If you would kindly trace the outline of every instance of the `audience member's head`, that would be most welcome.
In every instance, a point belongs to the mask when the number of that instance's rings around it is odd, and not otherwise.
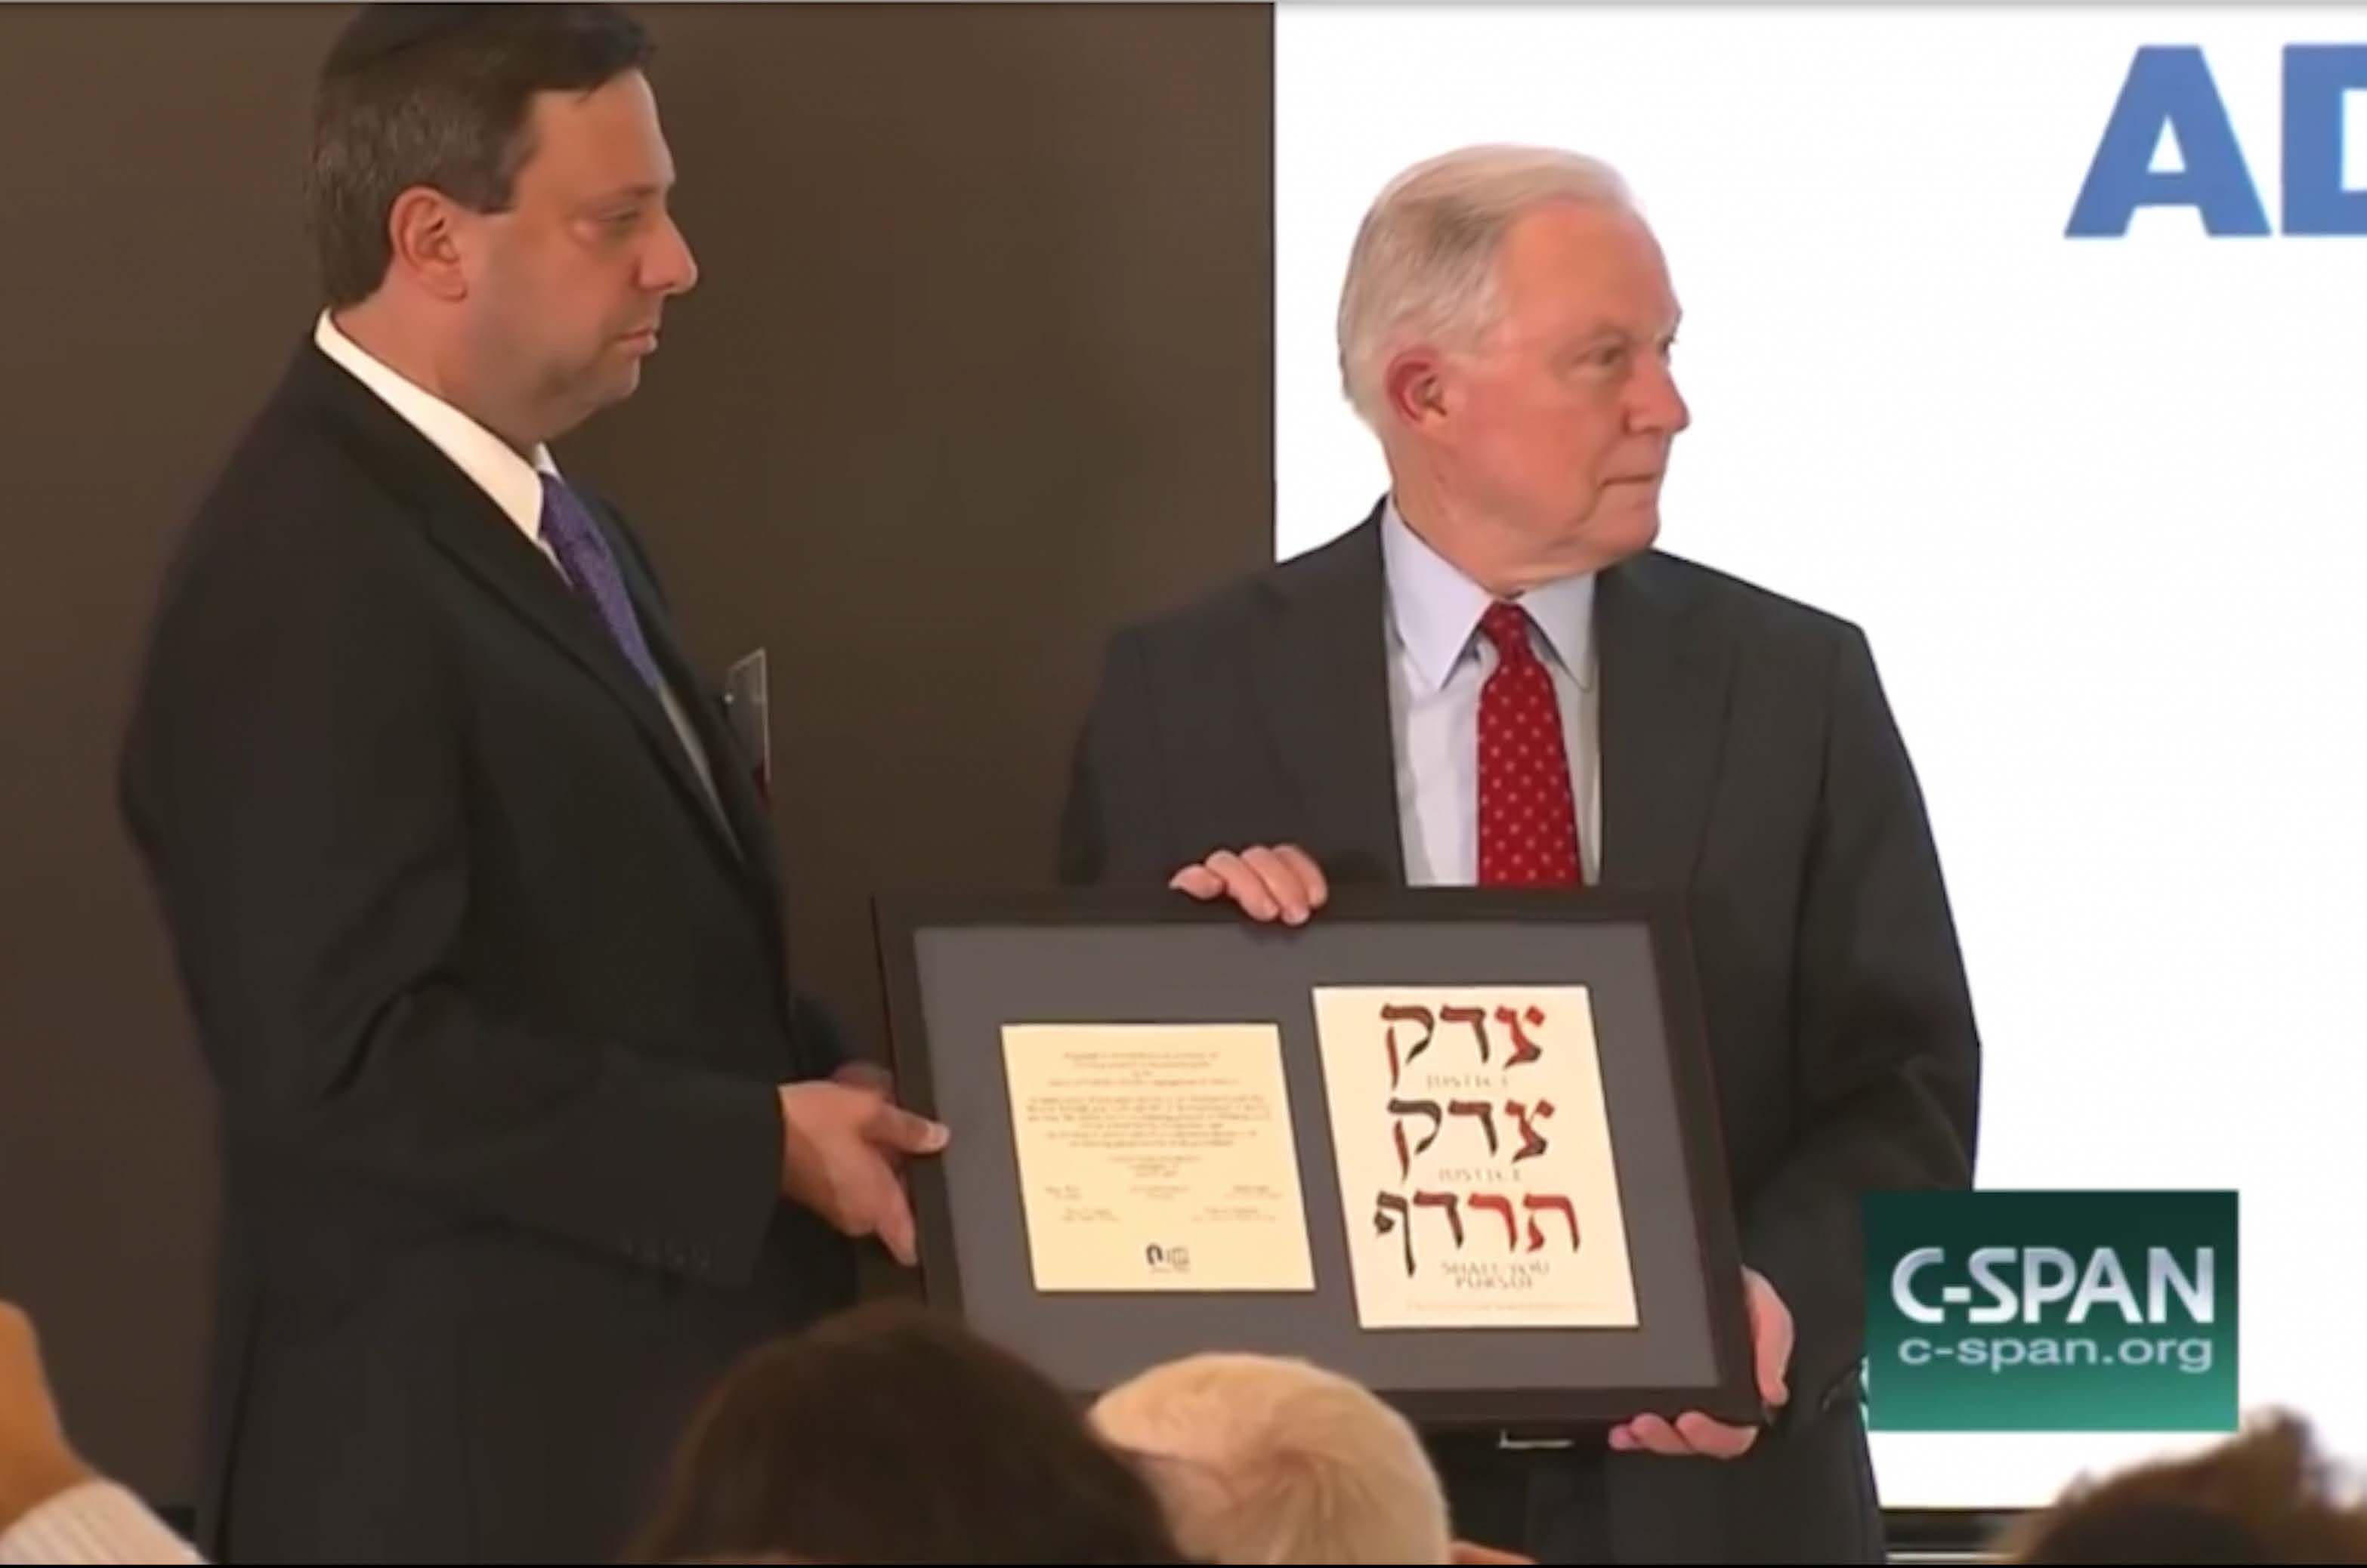
[[[1113,1446],[1136,1455],[1165,1504],[1179,1543],[1194,1557],[1223,1563],[1442,1563],[1450,1560],[1448,1516],[1441,1484],[1417,1436],[1406,1420],[1365,1388],[1302,1361],[1261,1356],[1208,1354],[1156,1367],[1105,1395],[1093,1410],[1093,1424]]]
[[[49,1498],[90,1478],[92,1473],[67,1444],[32,1322],[18,1306],[0,1300],[0,1532]]]
[[[2007,1560],[2023,1563],[2304,1563],[2367,1562],[2367,1508],[2341,1496],[2329,1467],[2316,1454],[2307,1427],[2296,1418],[2281,1416],[2194,1458],[2155,1462],[2072,1488],[2050,1509],[2027,1522],[2000,1543]]]
[[[1096,1439],[1070,1399],[1033,1369],[946,1318],[911,1306],[884,1304],[860,1308],[751,1352],[712,1393],[679,1445],[655,1517],[630,1553],[634,1561],[758,1560],[863,1563],[986,1562],[1143,1563],[1181,1562],[1155,1494],[1129,1464]]]

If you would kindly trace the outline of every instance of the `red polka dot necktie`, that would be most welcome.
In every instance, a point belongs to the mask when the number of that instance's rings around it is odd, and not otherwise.
[[[1499,661],[1481,690],[1478,723],[1478,885],[1485,886],[1572,886],[1583,884],[1569,761],[1552,677],[1532,645],[1528,613],[1512,602],[1493,603],[1480,620],[1480,629],[1496,649]]]

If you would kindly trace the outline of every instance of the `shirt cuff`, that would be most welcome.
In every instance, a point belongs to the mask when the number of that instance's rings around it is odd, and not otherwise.
[[[204,1562],[188,1544],[161,1522],[132,1493],[114,1482],[92,1481],[71,1488],[40,1504],[0,1535],[0,1564],[100,1564],[130,1563],[192,1564]]]

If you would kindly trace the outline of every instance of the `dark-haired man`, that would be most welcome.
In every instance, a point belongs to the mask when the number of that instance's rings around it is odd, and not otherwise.
[[[572,6],[373,7],[338,39],[319,83],[308,197],[329,304],[198,512],[165,584],[123,759],[123,807],[157,886],[206,1053],[224,1094],[225,1232],[199,1537],[211,1556],[237,1561],[594,1559],[612,1554],[656,1458],[697,1393],[742,1348],[850,1295],[848,1237],[875,1233],[909,1261],[912,1238],[896,1159],[941,1145],[943,1131],[893,1107],[788,988],[772,831],[747,770],[673,637],[650,565],[617,514],[561,476],[545,444],[634,390],[670,299],[692,288],[697,269],[667,207],[674,172],[646,75],[650,41],[621,11]]]

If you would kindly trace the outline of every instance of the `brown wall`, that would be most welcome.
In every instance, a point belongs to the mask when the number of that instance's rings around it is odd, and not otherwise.
[[[620,500],[651,544],[695,652],[712,669],[760,643],[771,651],[778,794],[801,978],[876,1043],[880,1024],[865,901],[872,888],[1043,881],[1066,753],[1108,626],[1269,559],[1272,534],[1271,13],[1259,6],[651,6],[661,107],[683,177],[677,208],[704,268],[639,397],[565,443],[561,457]],[[43,1327],[74,1433],[96,1460],[164,1499],[189,1495],[214,1203],[211,1107],[155,918],[113,810],[110,769],[130,670],[168,538],[309,321],[315,300],[294,197],[310,75],[344,7],[0,7],[0,194],[6,460],[0,464],[0,1294],[29,1303]]]

